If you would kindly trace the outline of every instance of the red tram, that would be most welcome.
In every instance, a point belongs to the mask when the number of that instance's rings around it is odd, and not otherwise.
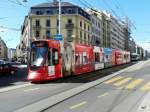
[[[109,55],[106,55],[109,50],[109,48],[105,49],[100,47],[87,45],[68,43],[63,44],[65,45],[60,44],[60,42],[55,40],[39,40],[31,43],[30,63],[28,69],[28,75],[27,79],[33,82],[40,81],[51,80],[56,79],[67,76],[83,74],[84,73],[91,72],[95,70],[103,69],[104,67],[108,67],[122,64],[130,62],[130,53],[125,51],[113,50],[113,52],[109,52]],[[107,59],[108,56],[113,59]],[[109,66],[105,65],[109,64]]]

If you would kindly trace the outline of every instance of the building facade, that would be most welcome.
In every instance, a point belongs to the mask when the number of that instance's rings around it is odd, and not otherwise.
[[[109,14],[107,12],[101,11],[103,12],[100,12],[102,19],[102,23],[103,29],[102,27],[103,31],[102,29],[103,33],[103,47],[110,48],[111,47],[111,43],[110,32],[110,21]]]
[[[7,51],[8,49],[5,43],[0,36],[0,59],[5,59],[6,61],[8,57],[7,56]]]
[[[110,14],[109,18],[110,16],[110,22],[111,20],[110,25],[110,32],[111,44],[111,48],[121,50],[125,50],[125,36],[126,38],[124,30],[124,25],[114,17]]]
[[[51,3],[44,3],[33,6],[31,8],[29,13],[25,18],[24,22],[22,26],[22,34],[20,42],[20,48],[22,51],[23,55],[21,56],[26,57],[27,57],[27,52],[29,47],[30,49],[30,43],[35,40],[42,39],[52,39],[57,33],[58,35],[58,9],[59,9],[57,0],[53,0],[55,1]],[[84,44],[86,45],[91,44],[91,26],[92,24],[90,16],[87,12],[80,7],[76,5],[72,4],[68,2],[62,2],[61,5],[61,33],[63,37],[65,42],[74,42]]]
[[[16,56],[16,49],[12,48],[8,48],[8,60],[11,61],[16,61],[16,58],[15,60]]]
[[[128,44],[129,42],[129,49],[130,53],[136,53],[136,44],[133,38],[130,37]]]
[[[55,1],[51,3],[45,3],[39,4],[35,6],[31,7],[29,14],[25,19],[22,29],[22,41],[23,45],[22,47],[25,48],[27,48],[23,46],[30,46],[31,41],[39,39],[46,39],[44,38],[50,39],[54,37],[54,35],[58,34],[58,3],[59,2]],[[65,41],[69,41],[69,42],[73,41],[84,44],[90,44],[91,42],[91,38],[90,40],[91,34],[91,24],[90,15],[80,7],[67,2],[62,2],[61,7],[62,11],[61,20],[61,33],[63,36]],[[25,45],[23,44],[26,43]]]
[[[102,18],[100,13],[93,9],[92,9],[88,11],[91,16],[92,28],[92,38],[91,36],[92,42],[91,40],[92,45],[101,46],[102,48],[103,44],[103,29],[102,22]]]

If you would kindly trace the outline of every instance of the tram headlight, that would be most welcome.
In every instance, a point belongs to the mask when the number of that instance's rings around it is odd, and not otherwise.
[[[35,78],[35,77],[37,73],[35,72],[30,72],[28,78],[31,79]]]

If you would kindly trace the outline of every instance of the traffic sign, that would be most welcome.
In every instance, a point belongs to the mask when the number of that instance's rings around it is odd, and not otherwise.
[[[61,34],[56,34],[58,35],[54,35],[54,40],[63,40],[63,38]]]

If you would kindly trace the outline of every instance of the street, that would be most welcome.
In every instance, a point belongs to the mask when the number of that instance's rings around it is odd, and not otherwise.
[[[148,102],[149,99],[147,99],[149,95],[147,95],[150,89],[150,74],[149,76],[150,70],[149,71],[150,65],[150,61],[145,62],[147,63],[144,62],[124,72],[119,75],[108,80],[90,89],[75,96],[56,105],[44,111],[49,112],[149,112],[149,104],[143,103],[144,102]]]
[[[85,84],[94,80],[100,79],[100,78],[115,72],[126,67],[133,65],[133,63],[130,63],[130,64],[119,66],[115,66],[117,67],[110,68],[96,72],[94,73],[96,74],[90,73],[72,77],[67,77],[62,79],[51,81],[38,83],[36,84],[28,82],[27,82],[26,78],[27,74],[27,71],[23,70],[19,71],[18,73],[13,76],[11,75],[12,76],[6,75],[8,76],[3,76],[0,78],[1,82],[0,97],[0,106],[1,110],[0,111],[5,112],[13,111],[15,110],[39,101],[41,100],[60,93],[71,89],[79,86]],[[5,81],[1,81],[5,79]],[[18,87],[19,86],[21,87]]]
[[[33,84],[24,80],[27,74],[22,74],[26,71],[19,71],[15,77],[16,81],[9,85],[4,84],[8,86],[3,86],[0,90],[0,104],[1,112],[7,112],[14,111],[32,104],[47,98],[69,90],[95,80],[100,79],[106,75],[108,75],[129,66],[130,68],[120,74],[105,81],[96,86],[93,87],[77,95],[59,103],[43,111],[50,112],[137,112],[141,112],[147,108],[147,104],[143,103],[148,101],[144,101],[145,97],[149,97],[148,93],[150,89],[150,78],[149,74],[150,60],[146,61],[142,61],[137,63],[133,63],[126,65],[119,66],[99,71],[95,74],[91,73],[73,77],[69,77],[57,80]],[[12,86],[16,87],[10,90],[3,91],[2,89],[14,87]],[[18,75],[23,75],[22,78],[17,78]],[[26,85],[18,88],[17,87],[21,85]],[[8,76],[4,78],[10,78]]]

